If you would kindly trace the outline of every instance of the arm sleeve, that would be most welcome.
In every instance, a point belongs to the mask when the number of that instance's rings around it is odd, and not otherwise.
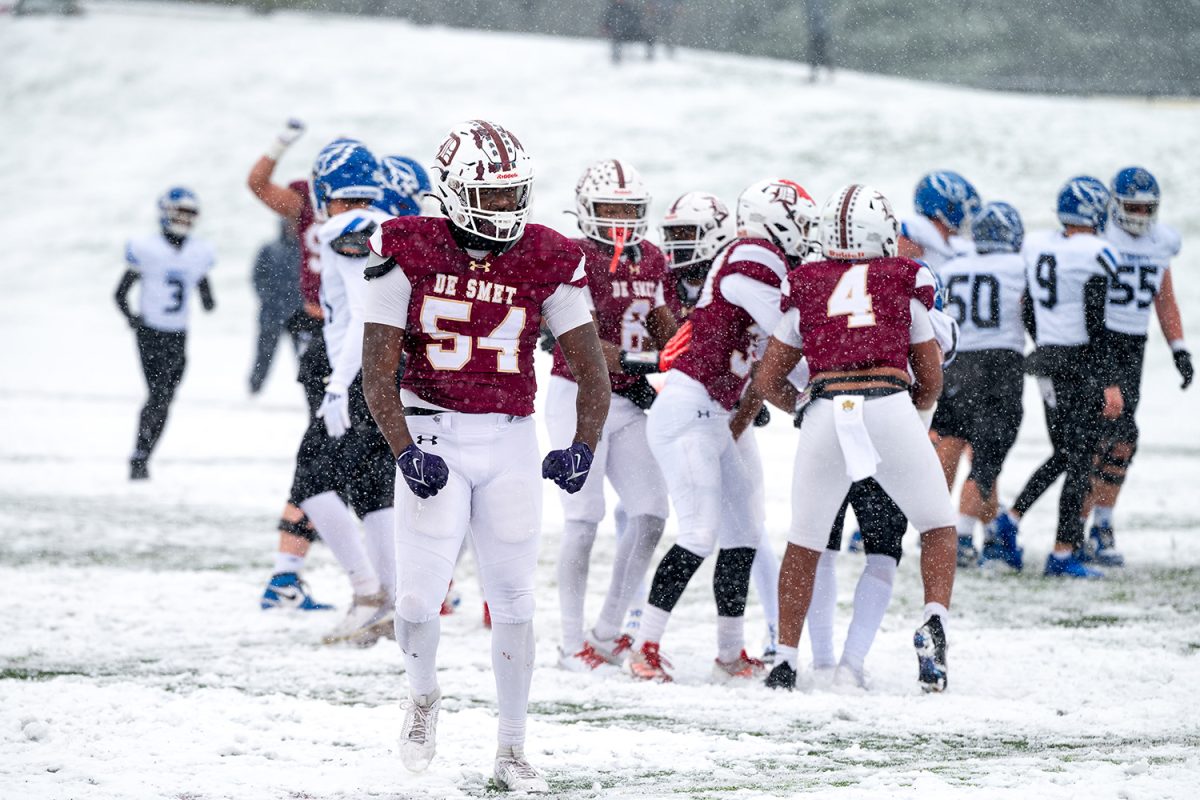
[[[935,338],[933,323],[930,319],[930,313],[923,302],[916,298],[910,298],[910,344],[915,344],[925,342]]]
[[[344,277],[347,295],[349,317],[336,362],[331,364],[332,370],[328,383],[347,387],[353,382],[361,369],[366,305],[368,290],[367,283],[363,275],[361,260],[334,256],[330,260],[334,262],[330,267],[340,270]]]
[[[1037,339],[1036,318],[1031,297],[1027,287],[1021,299],[1021,316],[1023,325],[1029,336],[1036,343]]]
[[[803,343],[799,328],[799,309],[792,308],[782,315],[779,322],[771,333],[772,337],[784,344],[797,349],[802,349]]]
[[[382,276],[367,282],[364,290],[363,313],[363,321],[403,329],[407,328],[409,307],[411,298],[411,285],[402,268],[394,268]],[[380,257],[372,256],[371,261]]]
[[[764,331],[775,331],[783,312],[780,307],[780,289],[761,282],[739,273],[732,273],[722,278],[720,286],[721,292],[728,301],[744,309]]]
[[[1105,326],[1105,311],[1109,285],[1107,277],[1097,275],[1089,279],[1084,288],[1084,318],[1089,340],[1089,348],[1093,373],[1102,386],[1112,385],[1116,380],[1116,358],[1110,357],[1112,341]]]
[[[587,323],[593,322],[592,313],[588,306],[589,297],[586,286],[577,286],[569,284],[562,284],[542,303],[542,313],[544,321],[556,338],[564,333]]]
[[[131,266],[123,275],[115,293],[115,300],[118,307],[124,317],[128,320],[132,321],[135,317],[129,305],[128,294],[130,290],[139,277],[139,273]]]

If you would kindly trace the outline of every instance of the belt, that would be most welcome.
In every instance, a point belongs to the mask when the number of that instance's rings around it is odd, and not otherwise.
[[[855,375],[845,377],[821,379],[811,384],[810,389],[810,397],[814,399],[825,399],[844,394],[852,394],[862,396],[866,398],[878,398],[909,391],[910,387],[908,382],[894,376],[886,375]],[[876,383],[877,382],[892,384],[888,386],[877,386],[858,389],[843,388],[833,389],[828,388],[830,384]]]
[[[432,416],[447,413],[454,413],[449,411],[428,408],[424,407],[407,406],[402,409],[403,416]]]

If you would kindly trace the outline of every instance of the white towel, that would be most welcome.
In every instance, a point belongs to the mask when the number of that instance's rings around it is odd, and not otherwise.
[[[834,409],[835,428],[845,463],[847,477],[856,482],[874,475],[881,458],[873,444],[864,420],[865,397],[857,395],[837,395],[832,398]]]

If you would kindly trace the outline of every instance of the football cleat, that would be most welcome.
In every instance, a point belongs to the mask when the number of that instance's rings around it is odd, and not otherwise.
[[[494,769],[494,780],[499,790],[528,794],[550,792],[546,779],[527,761],[522,747],[512,746],[503,746],[498,749]]]
[[[557,649],[559,655],[557,664],[559,668],[566,671],[586,673],[608,664],[605,658],[598,653],[589,643],[585,642],[579,651],[572,653],[567,652],[561,646]]]
[[[644,680],[652,680],[664,683],[670,682],[674,679],[666,669],[674,667],[669,661],[659,653],[659,643],[646,641],[638,650],[633,652],[629,662],[630,670],[634,677]]]
[[[1015,520],[1006,512],[1001,512],[985,530],[985,542],[979,561],[981,566],[991,564],[996,565],[1003,564],[1015,571],[1021,571],[1023,567],[1023,549],[1017,545],[1018,526]]]
[[[485,600],[483,604],[482,618],[483,626],[487,629],[492,629],[492,620],[488,604]]]
[[[718,659],[714,660],[712,673],[714,681],[723,683],[739,679],[752,679],[760,677],[765,671],[765,665],[763,661],[749,657],[744,648],[737,658],[728,662],[724,662]]]
[[[945,634],[940,616],[934,614],[914,633],[914,643],[919,665],[919,682],[925,692],[943,692],[947,685],[947,662],[946,658],[947,646]]]
[[[1125,557],[1115,547],[1115,536],[1111,527],[1092,526],[1088,539],[1084,546],[1079,552],[1080,559],[1086,563],[1095,563],[1101,566],[1110,567],[1122,567],[1125,563]]]
[[[461,603],[461,593],[455,589],[453,580],[451,579],[447,593],[443,601],[440,611],[440,616],[447,616],[453,614],[457,608]]]
[[[1082,560],[1076,551],[1065,558],[1056,557],[1053,553],[1048,556],[1043,575],[1047,577],[1062,577],[1088,579],[1096,579],[1103,578],[1104,574],[1100,571],[1089,567]]]
[[[765,679],[765,686],[772,689],[785,689],[790,691],[796,688],[797,674],[794,668],[788,662],[784,661],[775,665]]]
[[[399,753],[402,762],[407,769],[413,772],[420,772],[427,768],[435,753],[437,719],[440,709],[440,691],[436,691],[433,695],[425,695],[404,700],[401,704],[405,712],[399,743]]]
[[[764,643],[762,660],[764,664],[768,665],[773,664],[777,655],[777,626],[774,624],[768,624],[767,633]]]
[[[312,597],[305,582],[294,572],[274,574],[266,588],[261,599],[261,610],[267,610],[277,608],[293,609],[303,611],[329,610],[335,608],[331,605],[317,602]]]
[[[355,595],[350,609],[341,623],[322,638],[322,643],[327,645],[349,643],[361,648],[372,647],[394,624],[394,609],[389,605],[386,592],[382,590],[372,595]]]
[[[860,553],[864,552],[864,542],[862,532],[861,530],[856,528],[853,532],[847,547],[848,552],[855,553]]]
[[[865,690],[868,688],[864,671],[853,667],[845,663],[841,663],[837,667],[833,674],[831,683],[835,687],[845,689],[852,689]]]
[[[591,648],[592,652],[606,663],[613,665],[620,665],[628,658],[633,648],[633,638],[627,634],[623,634],[611,640],[602,640],[596,637],[593,632],[587,635],[585,647]]]
[[[130,480],[149,480],[148,463],[145,458],[135,458],[130,459]]]
[[[970,535],[959,535],[957,549],[957,566],[960,568],[970,568],[978,565],[980,556],[973,543],[973,537]]]

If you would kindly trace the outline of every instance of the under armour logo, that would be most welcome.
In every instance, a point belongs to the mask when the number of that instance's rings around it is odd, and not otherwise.
[[[437,435],[419,435],[415,438],[418,445],[425,444],[427,439],[429,444],[436,446],[437,444]]]
[[[706,410],[697,410],[698,418],[711,418],[711,412]]]
[[[480,270],[486,272],[490,272],[490,263],[486,261],[482,262],[477,262],[473,260],[469,263],[469,268],[471,271]]]

